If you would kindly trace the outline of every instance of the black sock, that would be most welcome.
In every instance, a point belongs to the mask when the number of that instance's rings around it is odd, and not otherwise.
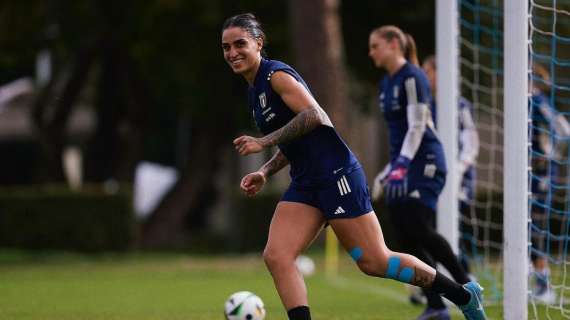
[[[308,306],[298,306],[287,311],[288,316],[289,320],[311,320],[310,311]]]
[[[436,292],[440,294],[454,303],[459,306],[465,305],[469,302],[470,298],[470,293],[459,284],[451,280],[436,270],[436,275],[433,283],[431,289]]]
[[[446,307],[440,295],[434,291],[429,289],[422,289],[422,290],[426,298],[427,306],[428,307],[432,309],[442,309],[446,308]]]

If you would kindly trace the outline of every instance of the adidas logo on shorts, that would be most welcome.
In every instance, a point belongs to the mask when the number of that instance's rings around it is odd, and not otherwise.
[[[345,213],[345,210],[341,207],[340,206],[335,210],[334,214],[336,215],[340,214]]]

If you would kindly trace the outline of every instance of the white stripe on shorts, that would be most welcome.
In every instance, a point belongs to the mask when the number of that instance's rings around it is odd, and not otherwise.
[[[350,187],[347,181],[346,176],[344,176],[340,179],[344,182],[344,184],[347,190],[347,193],[350,193],[351,191]]]
[[[339,189],[340,195],[345,195],[351,192],[351,190],[346,178],[346,176],[342,176],[338,182],[337,180],[337,185]]]

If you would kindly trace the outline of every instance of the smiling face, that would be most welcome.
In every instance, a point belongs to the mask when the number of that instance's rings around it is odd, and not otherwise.
[[[245,77],[248,81],[254,77],[261,59],[261,50],[263,45],[262,40],[253,38],[246,30],[240,27],[231,27],[224,30],[222,34],[222,46],[224,58],[235,73],[240,74]]]

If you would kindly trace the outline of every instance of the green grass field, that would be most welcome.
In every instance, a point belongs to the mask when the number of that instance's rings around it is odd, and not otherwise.
[[[232,292],[249,289],[259,295],[265,302],[268,320],[286,318],[269,274],[265,269],[260,256],[212,257],[190,256],[178,254],[163,254],[83,256],[66,254],[56,254],[32,255],[19,253],[1,252],[0,257],[0,319],[37,320],[55,319],[60,320],[143,320],[147,319],[184,320],[208,320],[223,319],[223,303]],[[323,274],[322,259],[316,255],[317,273],[306,279],[314,319],[413,319],[423,310],[408,303],[406,289],[398,282],[368,277],[360,273],[348,258],[342,257],[340,265],[340,277],[328,278]],[[500,306],[491,306],[486,309],[492,319],[501,319]],[[453,308],[453,319],[463,319],[457,310]]]

